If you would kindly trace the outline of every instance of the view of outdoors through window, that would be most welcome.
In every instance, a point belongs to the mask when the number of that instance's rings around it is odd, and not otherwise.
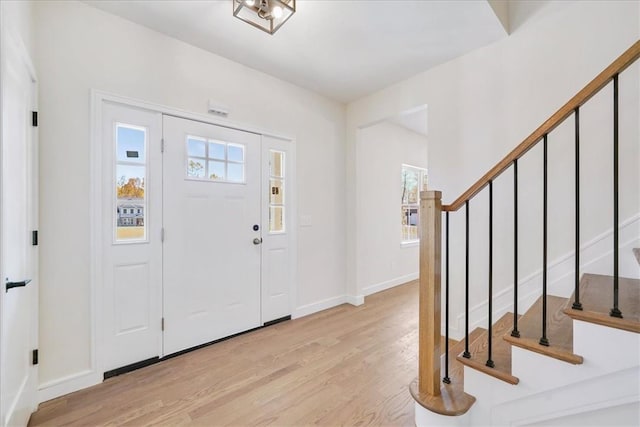
[[[145,128],[122,124],[116,124],[116,160],[115,164],[116,206],[116,241],[133,241],[146,239],[145,211],[147,206],[145,192],[146,168],[146,146],[147,132]]]
[[[186,141],[187,147],[187,154],[186,177],[193,179],[198,179],[222,182],[241,183],[245,183],[245,169],[244,146],[239,144],[226,143],[221,141],[208,140],[197,136],[189,136]]]
[[[426,181],[427,173],[426,169],[416,167],[403,164],[401,176],[401,225],[402,229],[401,234],[402,243],[418,241],[419,207],[420,197],[420,191],[426,190]]]
[[[285,232],[285,226],[285,153],[280,151],[270,150],[270,166],[269,217],[269,232]]]

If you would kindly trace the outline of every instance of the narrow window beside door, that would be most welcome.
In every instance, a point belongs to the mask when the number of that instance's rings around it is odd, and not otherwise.
[[[145,216],[147,209],[147,198],[145,192],[145,185],[147,177],[147,128],[116,122],[115,143],[116,150],[115,163],[116,198],[115,203],[115,242],[127,242],[146,241],[147,234]]]
[[[270,166],[269,207],[269,233],[281,233],[285,232],[285,176],[284,172],[285,168],[285,153],[281,151],[270,150],[270,157],[269,162]]]

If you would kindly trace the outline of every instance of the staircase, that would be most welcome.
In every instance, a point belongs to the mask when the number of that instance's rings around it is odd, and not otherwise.
[[[620,273],[617,156],[618,75],[640,57],[639,40],[474,185],[450,205],[442,206],[440,192],[428,191],[421,194],[419,377],[410,384],[410,392],[416,400],[416,426],[538,425],[640,425],[640,279],[623,277]],[[570,116],[575,117],[576,177],[579,171],[579,108],[612,81],[614,90],[614,161],[613,276],[581,272],[579,237],[575,247],[575,285],[572,295],[555,295],[547,287],[547,135]],[[493,180],[508,168],[514,169],[514,248],[518,247],[517,162],[538,142],[544,143],[544,243],[542,288],[538,299],[528,307],[518,307],[518,253],[514,253],[514,309],[493,320],[493,218]],[[469,330],[469,200],[486,188],[489,194],[489,234],[488,327]],[[449,349],[449,214],[464,206],[466,213],[466,267],[465,298],[465,337]],[[576,178],[576,236],[580,236],[580,188]],[[634,256],[638,265],[633,275],[640,277],[640,248],[634,248],[625,258]],[[445,252],[442,264],[441,239],[432,237],[442,235],[442,213],[445,213]],[[441,304],[441,272],[445,281],[444,316]],[[446,349],[440,347],[441,323],[444,323]]]

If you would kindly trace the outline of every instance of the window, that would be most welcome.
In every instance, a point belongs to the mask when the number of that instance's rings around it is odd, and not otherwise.
[[[146,128],[127,124],[115,123],[115,190],[116,196],[115,205],[115,242],[124,242],[145,241],[147,237],[143,211],[147,204],[145,189],[147,165],[146,149],[148,145]],[[135,222],[128,216],[135,213],[133,206],[140,206],[141,217],[139,221]]]
[[[285,153],[280,151],[270,150],[269,155],[269,183],[269,232],[274,233],[280,233],[285,232]]]
[[[209,181],[236,183],[245,183],[245,171],[244,146],[239,144],[227,143],[219,141],[211,140],[195,136],[188,136],[186,141],[187,153],[186,176],[191,179],[197,179]]]
[[[402,243],[418,242],[419,238],[418,233],[419,215],[420,191],[426,190],[426,183],[427,173],[426,169],[403,164],[401,176],[401,238]]]

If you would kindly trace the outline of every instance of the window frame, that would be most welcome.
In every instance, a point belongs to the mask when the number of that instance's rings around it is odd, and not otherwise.
[[[118,121],[114,121],[113,124],[113,187],[114,191],[113,200],[115,205],[112,211],[114,213],[113,220],[113,245],[145,244],[149,242],[148,221],[146,217],[148,213],[148,196],[147,191],[149,172],[149,127]],[[119,225],[118,220],[119,215],[127,215],[127,208],[123,208],[121,213],[118,202],[118,166],[120,166],[143,167],[144,171],[143,184],[144,182],[144,196],[142,200],[144,221],[143,226],[143,236],[139,238],[118,238],[118,232]],[[133,161],[119,160],[118,155],[118,128],[125,128],[143,132],[144,136],[144,155],[141,161]],[[130,225],[128,219],[124,218],[123,223]],[[135,158],[140,160],[140,157]]]
[[[408,247],[417,246],[420,241],[418,229],[419,229],[420,219],[420,192],[425,191],[426,187],[428,172],[426,168],[408,164],[402,163],[401,166],[400,176],[401,180],[401,191],[407,186],[403,181],[406,169],[418,173],[418,186],[416,202],[410,202],[408,196],[405,203],[405,198],[401,195],[401,200],[400,207],[401,211],[400,228],[400,241],[401,247]],[[414,226],[404,222],[405,212],[412,209],[416,209],[416,225]],[[415,227],[416,233],[416,237],[411,239],[411,234],[408,229],[410,227]],[[407,227],[407,232],[405,232],[405,227]]]
[[[185,180],[225,184],[246,185],[247,177],[247,171],[246,154],[247,148],[245,144],[225,141],[187,134],[185,140],[184,146],[185,160]],[[195,159],[201,161],[204,166],[204,177],[199,177],[189,175],[189,163],[190,159]],[[214,179],[210,178],[209,162],[216,162],[224,164],[224,179]],[[204,141],[205,149],[204,157],[189,154],[189,140]],[[242,166],[242,177],[240,181],[234,181],[228,179],[229,164]],[[211,157],[210,152],[210,144],[212,143],[224,146],[224,159]],[[229,147],[239,147],[242,151],[242,161],[230,160],[228,155]]]
[[[287,195],[286,186],[286,152],[281,150],[269,149],[269,155],[268,186],[269,190],[268,199],[268,216],[269,214],[268,231],[269,234],[287,234],[286,214],[287,206],[286,193]],[[271,225],[272,224],[271,217],[272,208],[281,208],[282,216],[282,229],[278,230],[272,230]],[[271,181],[280,181],[282,192],[281,203],[272,203],[272,188]],[[280,168],[281,172],[281,176],[272,175],[272,164],[271,164],[274,153],[279,153],[281,156],[281,163]]]

